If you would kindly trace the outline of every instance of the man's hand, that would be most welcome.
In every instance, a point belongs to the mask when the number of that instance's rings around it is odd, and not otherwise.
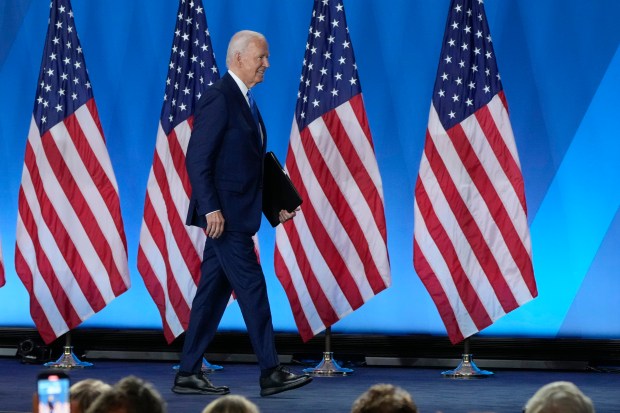
[[[206,215],[207,225],[205,232],[208,237],[215,239],[219,237],[223,233],[224,229],[225,220],[221,211],[216,211]]]
[[[297,208],[296,210],[292,212],[287,212],[289,211],[285,210],[284,209],[279,212],[279,219],[280,223],[283,223],[291,219],[296,216],[296,212],[300,210],[300,208]]]

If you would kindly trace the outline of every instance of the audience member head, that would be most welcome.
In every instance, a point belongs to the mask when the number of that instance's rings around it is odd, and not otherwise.
[[[135,376],[129,376],[124,378],[117,383],[109,390],[103,393],[91,404],[86,413],[166,413],[166,405],[164,400],[158,391],[149,383]]]
[[[377,384],[372,386],[357,399],[352,406],[351,413],[417,413],[418,409],[410,394],[400,387],[389,384]]]
[[[94,379],[84,379],[74,384],[70,387],[70,391],[71,413],[84,413],[87,409],[100,394],[111,389],[111,386],[100,380]]]
[[[259,408],[253,403],[245,397],[238,395],[225,395],[209,403],[201,413],[260,413]]]
[[[548,384],[540,388],[529,400],[526,404],[524,410],[525,413],[595,413],[594,406],[590,398],[583,394],[579,388],[571,382],[561,381],[557,381]]]

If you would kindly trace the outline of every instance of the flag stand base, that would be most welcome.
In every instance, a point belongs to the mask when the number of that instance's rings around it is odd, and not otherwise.
[[[203,356],[202,362],[201,371],[207,373],[221,370],[224,368],[222,366],[209,363]],[[175,370],[179,370],[180,366],[181,365],[176,365],[172,367]]]
[[[340,367],[338,363],[333,359],[333,352],[324,352],[322,361],[314,368],[307,368],[303,370],[306,373],[317,376],[342,376],[347,375],[352,373],[354,371],[352,369]]]
[[[488,371],[479,369],[474,362],[472,354],[463,354],[461,362],[456,369],[452,370],[445,371],[441,373],[444,377],[448,378],[465,379],[470,379],[485,378],[490,377],[495,373]]]
[[[52,368],[59,368],[64,369],[79,368],[90,367],[94,365],[92,363],[80,361],[73,352],[73,347],[68,345],[64,346],[64,350],[63,354],[57,361],[45,363],[44,366]]]
[[[340,367],[338,363],[333,358],[333,353],[331,350],[331,327],[327,327],[325,330],[325,350],[323,353],[323,359],[316,367],[303,369],[304,372],[314,376],[320,376],[324,377],[335,376],[344,376],[353,373],[352,369]]]

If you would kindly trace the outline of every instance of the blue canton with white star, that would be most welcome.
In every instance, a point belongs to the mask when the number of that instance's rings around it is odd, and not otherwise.
[[[169,67],[161,116],[161,124],[165,133],[169,134],[173,128],[193,114],[195,105],[206,89],[219,79],[219,74],[212,49],[211,41],[204,11],[201,0],[182,0],[179,7]]]
[[[75,26],[70,0],[55,0],[50,3],[50,17],[43,55],[41,69],[38,80],[33,116],[41,135],[73,113],[90,99],[93,95],[82,51]]]
[[[453,0],[448,17],[432,100],[441,122],[446,130],[461,122],[490,101],[494,96],[502,90],[502,86],[493,48],[489,29],[482,0]]]
[[[317,118],[346,102],[356,95],[361,93],[361,89],[345,16],[344,7],[340,0],[315,0],[301,76],[295,113],[296,120],[300,131]]]

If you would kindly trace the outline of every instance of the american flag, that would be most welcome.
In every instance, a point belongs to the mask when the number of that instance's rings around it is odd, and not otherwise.
[[[205,90],[220,77],[213,53],[210,36],[201,0],[181,0],[179,5],[160,121],[159,125],[153,162],[148,181],[138,255],[138,268],[161,315],[165,337],[169,343],[187,329],[191,305],[201,273],[200,268],[206,236],[202,228],[185,226],[191,188],[185,165],[185,156],[193,125],[194,107]]]
[[[531,247],[522,174],[491,38],[482,0],[453,0],[450,7],[433,94],[424,149],[415,190],[414,221],[414,266],[436,305],[452,343],[457,343],[490,325],[499,318],[536,297],[537,289],[533,272]]]
[[[25,158],[19,195],[15,259],[15,269],[30,294],[30,312],[41,336],[47,344],[81,323],[128,289],[130,284],[127,262],[127,248],[120,208],[117,184],[107,150],[69,0],[53,0],[50,5],[50,16],[32,118],[25,153]]]
[[[296,218],[276,228],[275,270],[288,296],[302,340],[307,340],[358,308],[391,284],[382,185],[361,92],[361,87],[342,2],[330,0],[315,1],[309,31],[286,163],[286,169],[305,202]]]

